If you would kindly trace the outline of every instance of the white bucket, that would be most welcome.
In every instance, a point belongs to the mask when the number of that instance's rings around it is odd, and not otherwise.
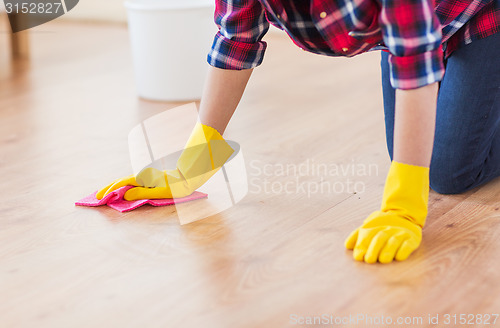
[[[200,99],[203,85],[208,65],[206,58],[217,30],[214,20],[214,0],[129,0],[124,3],[128,13],[128,20],[136,80],[139,96],[146,99],[162,101],[180,101]]]

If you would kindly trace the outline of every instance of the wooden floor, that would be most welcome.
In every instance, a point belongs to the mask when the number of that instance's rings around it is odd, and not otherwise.
[[[370,265],[354,262],[342,244],[346,236],[372,211],[378,208],[389,161],[385,145],[378,53],[369,53],[351,59],[323,57],[305,53],[280,34],[267,35],[268,51],[263,65],[256,69],[241,103],[227,131],[227,137],[241,144],[249,171],[250,192],[238,205],[204,220],[181,226],[173,209],[145,207],[124,215],[109,208],[75,208],[74,202],[115,178],[131,173],[126,135],[138,122],[179,104],[144,102],[136,98],[127,31],[122,26],[73,25],[53,22],[32,31],[32,61],[10,63],[5,33],[0,40],[0,328],[8,327],[215,327],[312,327],[295,323],[294,318],[315,316],[422,317],[423,323],[398,327],[439,327],[428,323],[428,316],[439,315],[440,327],[463,327],[443,324],[446,315],[500,313],[500,179],[462,195],[446,196],[431,193],[430,211],[422,246],[408,261],[389,265]],[[266,182],[279,186],[295,180],[295,176],[278,175],[270,177],[256,175],[257,168],[299,165],[308,161],[344,167],[376,166],[378,173],[319,177],[313,174],[299,177],[301,182],[314,184],[323,178],[327,184],[357,182],[364,192],[343,191],[318,193],[309,196],[302,191],[288,193],[258,191]],[[341,327],[375,327],[363,321],[351,322]],[[338,327],[318,324],[313,327]]]

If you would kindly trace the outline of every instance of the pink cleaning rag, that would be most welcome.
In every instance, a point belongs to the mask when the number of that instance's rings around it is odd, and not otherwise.
[[[95,197],[97,191],[75,203],[78,206],[88,206],[92,207],[106,205],[122,213],[133,210],[146,204],[149,204],[153,206],[164,206],[187,202],[190,201],[207,197],[207,194],[195,191],[193,194],[182,198],[172,199],[148,199],[132,201],[126,201],[123,197],[126,191],[134,187],[132,186],[125,186],[112,192],[100,200]]]

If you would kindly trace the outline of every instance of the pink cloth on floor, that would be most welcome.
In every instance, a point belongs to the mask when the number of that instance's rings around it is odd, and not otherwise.
[[[132,186],[125,186],[112,192],[100,200],[95,197],[97,191],[75,203],[78,206],[88,206],[92,207],[106,205],[122,213],[133,210],[146,204],[149,204],[153,206],[164,206],[187,202],[190,201],[207,197],[207,194],[195,191],[193,194],[182,198],[172,199],[148,199],[132,201],[127,201],[123,199],[125,192],[134,187]]]

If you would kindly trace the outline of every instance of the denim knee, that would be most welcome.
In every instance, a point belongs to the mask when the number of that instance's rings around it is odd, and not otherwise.
[[[468,191],[467,185],[458,183],[459,181],[451,175],[447,174],[443,171],[435,170],[430,172],[430,185],[431,189],[440,194],[445,194],[449,195],[454,194],[458,194]]]
[[[463,193],[475,187],[474,179],[472,178],[473,172],[464,172],[462,167],[461,173],[457,168],[446,167],[441,165],[437,165],[431,164],[430,173],[430,188],[440,194],[458,194]]]

